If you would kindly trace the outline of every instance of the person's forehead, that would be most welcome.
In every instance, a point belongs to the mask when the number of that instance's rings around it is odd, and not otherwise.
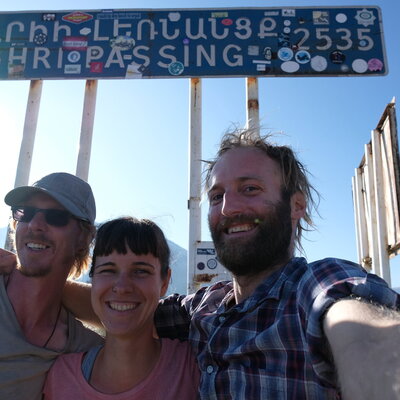
[[[45,193],[39,192],[38,193],[34,193],[30,195],[25,198],[21,205],[36,205],[34,206],[40,205],[44,205],[48,208],[66,209],[59,203],[59,202],[49,195]]]
[[[132,265],[136,263],[144,262],[149,264],[155,267],[160,267],[161,263],[158,257],[155,256],[151,253],[142,254],[138,254],[134,252],[127,246],[125,253],[121,253],[114,249],[110,254],[104,255],[98,255],[96,258],[96,265],[101,264],[107,261],[114,261],[118,262],[122,261],[123,264]]]
[[[225,176],[232,178],[237,178],[249,176],[274,177],[277,179],[281,179],[281,172],[279,164],[260,149],[252,147],[247,148],[246,147],[229,149],[226,153],[222,154],[215,164],[211,174],[211,180]]]

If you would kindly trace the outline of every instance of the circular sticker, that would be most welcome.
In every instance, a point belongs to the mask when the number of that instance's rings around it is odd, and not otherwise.
[[[364,40],[360,40],[359,42],[359,46],[361,47],[365,47],[369,44],[368,43],[367,41],[363,39]]]
[[[69,62],[74,63],[79,61],[81,56],[80,57],[80,53],[77,51],[70,51],[72,52],[68,53],[67,58]]]
[[[282,62],[281,68],[284,72],[291,73],[297,72],[299,70],[300,66],[297,62],[293,61],[287,61],[283,63]]]
[[[299,50],[295,55],[295,59],[298,63],[302,64],[306,64],[306,63],[310,62],[311,58],[310,53],[304,50]]]
[[[347,21],[347,17],[344,13],[340,13],[336,15],[336,21],[339,23],[345,23]]]
[[[169,20],[172,22],[176,22],[180,20],[181,16],[182,15],[178,12],[170,12],[168,15]]]
[[[383,68],[383,64],[381,60],[375,58],[368,60],[368,69],[371,71],[381,71]]]
[[[278,50],[278,58],[283,61],[288,61],[292,59],[293,57],[293,52],[290,48],[286,47],[283,47]]]
[[[352,64],[352,68],[355,72],[359,73],[363,73],[367,71],[368,69],[368,65],[366,61],[362,59],[355,59]]]
[[[168,66],[168,70],[170,74],[176,76],[182,74],[182,73],[184,70],[184,65],[180,62],[173,62]]]
[[[217,261],[215,260],[217,259],[209,259],[207,262],[207,267],[211,269],[215,269],[218,265]]]
[[[233,23],[232,19],[226,18],[222,20],[221,23],[226,26],[229,26],[233,24]]]
[[[325,57],[320,56],[316,56],[311,59],[311,68],[316,71],[319,72],[320,72],[324,71],[327,67],[328,63]]]
[[[47,35],[43,33],[36,33],[33,39],[34,43],[38,45],[42,45],[47,42]]]

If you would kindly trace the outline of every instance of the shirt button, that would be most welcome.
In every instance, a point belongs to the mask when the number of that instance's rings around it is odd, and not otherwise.
[[[219,318],[219,322],[222,323],[224,322],[226,318],[224,316],[220,316]]]
[[[214,369],[212,365],[208,365],[206,369],[207,373],[210,374],[214,371]]]

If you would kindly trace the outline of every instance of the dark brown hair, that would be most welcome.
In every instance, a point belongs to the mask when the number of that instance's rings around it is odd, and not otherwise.
[[[96,236],[92,259],[92,264],[89,276],[92,276],[97,256],[106,256],[110,254],[114,251],[121,254],[126,254],[128,248],[135,254],[150,254],[159,259],[161,267],[161,277],[166,278],[170,265],[170,250],[165,237],[161,229],[153,221],[146,219],[139,219],[132,217],[121,217],[104,223],[99,228]]]

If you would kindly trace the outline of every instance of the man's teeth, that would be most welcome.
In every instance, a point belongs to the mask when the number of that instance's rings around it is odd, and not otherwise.
[[[138,305],[137,304],[129,303],[116,303],[110,302],[109,305],[111,309],[119,311],[123,311],[132,310],[136,308],[137,308]]]
[[[246,232],[251,230],[252,228],[253,230],[253,225],[247,224],[246,225],[242,225],[234,226],[229,228],[228,231],[229,234],[239,232]]]
[[[34,250],[38,250],[45,249],[46,247],[45,245],[36,243],[27,243],[27,247]]]

